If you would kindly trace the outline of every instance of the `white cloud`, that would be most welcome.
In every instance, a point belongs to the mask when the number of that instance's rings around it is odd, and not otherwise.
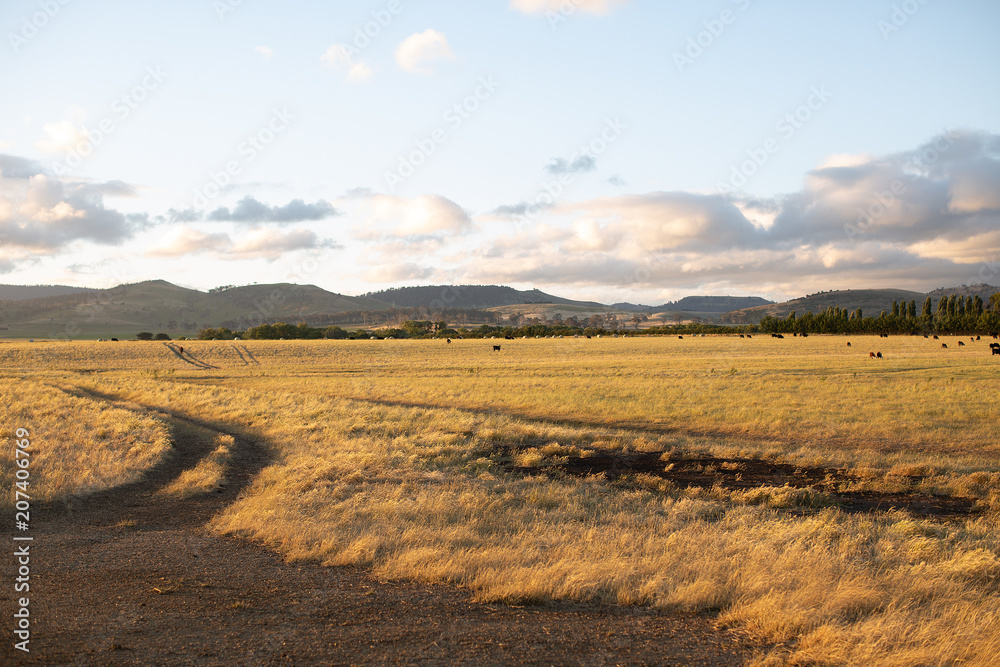
[[[461,233],[471,228],[471,220],[466,212],[453,201],[437,195],[423,195],[410,199],[387,195],[372,195],[362,199],[361,212],[367,219],[364,229],[359,231],[358,236],[365,238],[381,238],[386,235],[398,237],[418,237],[446,233]]]
[[[156,257],[179,257],[203,253],[213,253],[218,259],[239,260],[263,258],[272,261],[278,259],[288,252],[319,247],[321,243],[314,232],[302,229],[285,232],[271,229],[260,229],[252,231],[235,242],[227,233],[207,233],[192,228],[182,227],[168,231],[157,246],[149,250],[146,255]]]
[[[372,77],[373,71],[364,61],[355,61],[351,47],[344,44],[338,43],[330,46],[320,59],[324,66],[337,71],[345,72],[345,80],[354,83],[362,82]]]
[[[254,50],[259,54],[260,54],[263,59],[268,60],[272,58],[273,54],[273,50],[269,47],[261,45],[262,46],[256,46]]]
[[[626,4],[630,0],[510,0],[510,7],[526,14],[537,14],[545,12],[574,11],[578,10],[595,14],[606,14],[616,7]]]
[[[833,288],[893,287],[920,290],[942,285],[997,281],[996,263],[1000,246],[1000,137],[983,133],[960,133],[938,138],[911,151],[883,156],[835,156],[807,175],[801,191],[769,200],[678,192],[657,192],[566,203],[539,211],[532,224],[506,236],[485,240],[455,270],[458,281],[601,287],[616,293],[658,290],[662,286],[732,286],[731,291],[794,295]]]
[[[287,232],[271,229],[263,229],[252,232],[231,247],[226,254],[226,259],[239,259],[262,258],[270,260],[278,259],[286,253],[299,250],[317,248],[320,244],[317,235],[312,231],[303,229],[293,230]]]
[[[179,257],[197,253],[215,251],[220,252],[231,246],[231,240],[228,235],[223,233],[210,234],[189,228],[184,227],[171,230],[164,236],[159,244],[146,252],[147,256],[160,257]]]
[[[0,238],[5,246],[31,250],[40,254],[54,254],[76,241],[88,241],[105,244],[119,244],[131,237],[136,227],[145,221],[145,215],[126,215],[104,206],[103,197],[106,192],[120,188],[117,184],[66,183],[41,173],[29,174],[17,172],[12,176],[0,176]],[[31,164],[26,162],[21,166],[26,168]]]
[[[37,141],[35,145],[39,150],[48,153],[70,153],[89,141],[83,127],[77,127],[71,120],[63,120],[58,122],[44,124],[43,129],[48,138]]]
[[[398,66],[406,72],[428,74],[433,72],[429,65],[434,60],[445,59],[455,60],[455,56],[450,47],[445,35],[432,29],[428,29],[421,33],[416,33],[406,38],[397,48],[395,56]]]

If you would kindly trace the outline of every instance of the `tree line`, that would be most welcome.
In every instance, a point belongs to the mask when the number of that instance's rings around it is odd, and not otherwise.
[[[763,333],[874,334],[963,334],[995,332],[1000,330],[1000,293],[995,293],[988,304],[980,297],[954,295],[940,299],[935,308],[931,297],[927,297],[918,314],[916,301],[893,302],[891,311],[882,311],[876,316],[865,316],[860,308],[853,311],[838,307],[831,307],[815,315],[811,311],[799,316],[793,311],[786,317],[765,316],[755,329]]]

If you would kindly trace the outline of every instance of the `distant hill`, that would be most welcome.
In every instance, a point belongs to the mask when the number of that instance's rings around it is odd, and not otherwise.
[[[939,299],[946,296],[960,295],[964,297],[971,296],[980,296],[986,303],[994,293],[1000,292],[1000,287],[991,286],[985,283],[971,286],[962,286],[946,288],[939,288],[927,293],[935,302]]]
[[[235,329],[278,320],[293,322],[304,321],[315,315],[349,311],[387,310],[390,306],[374,299],[336,294],[311,285],[273,284],[226,288],[207,292],[183,288],[162,279],[104,289],[15,301],[0,302],[0,327],[6,327],[2,335],[14,337],[60,337],[67,338],[102,337],[130,337],[140,331],[163,332],[173,335],[193,335],[203,328],[225,326]]]
[[[864,315],[877,315],[883,310],[891,311],[893,301],[902,302],[916,301],[919,310],[927,296],[923,293],[904,290],[884,289],[882,290],[843,290],[823,292],[781,303],[774,303],[731,311],[722,316],[722,321],[729,323],[758,323],[764,316],[785,317],[794,310],[799,316],[807,312],[819,313],[830,307],[840,307],[852,311],[861,308]]]
[[[93,291],[91,288],[86,288],[58,285],[36,285],[32,286],[12,285],[0,285],[0,301],[5,300],[13,300],[17,301],[52,296],[56,296],[81,293]]]
[[[669,302],[655,308],[654,312],[670,311],[714,313],[722,313],[735,310],[769,305],[775,303],[761,297],[753,296],[736,297],[728,296],[687,296],[675,302]]]
[[[503,286],[489,286],[475,285],[447,286],[439,285],[396,288],[370,293],[363,296],[394,305],[395,307],[466,308],[482,309],[525,304],[549,304],[575,306],[604,310],[609,309],[605,305],[595,302],[576,301],[551,295],[536,289],[527,291],[523,291]]]

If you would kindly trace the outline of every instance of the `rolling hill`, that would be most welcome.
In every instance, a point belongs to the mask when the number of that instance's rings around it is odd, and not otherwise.
[[[453,308],[469,308],[484,309],[505,306],[521,305],[550,304],[600,310],[609,310],[608,306],[595,302],[576,301],[551,295],[536,289],[527,291],[518,290],[503,286],[483,286],[471,285],[451,286],[439,285],[435,286],[403,287],[370,293],[363,296],[392,304],[396,307]]]
[[[278,284],[242,286],[204,292],[178,286],[163,280],[154,280],[106,289],[23,300],[0,302],[0,327],[6,328],[2,335],[10,337],[52,337],[73,338],[96,337],[130,337],[139,331],[164,332],[173,336],[194,334],[203,328],[225,326],[235,329],[278,320],[303,321],[314,315],[334,312],[390,309],[390,305],[371,298],[342,296],[311,285]]]
[[[35,285],[31,286],[19,285],[0,285],[0,301],[11,300],[18,301],[53,296],[77,294],[93,291],[91,288],[86,288],[58,285]]]
[[[905,290],[883,289],[881,290],[840,290],[818,293],[781,303],[775,303],[737,310],[724,314],[721,321],[728,323],[758,323],[765,316],[785,317],[793,311],[800,315],[808,312],[819,313],[830,307],[839,307],[854,311],[860,307],[865,315],[876,315],[883,310],[891,311],[893,301],[902,302],[916,301],[919,310],[928,294]]]

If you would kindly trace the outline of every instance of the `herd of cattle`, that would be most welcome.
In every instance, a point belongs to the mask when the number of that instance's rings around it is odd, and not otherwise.
[[[1000,343],[994,342],[989,345],[992,355],[1000,356]],[[884,359],[883,355],[881,351],[872,351],[868,354],[870,359]],[[783,334],[772,333],[771,338],[784,339]],[[501,345],[492,345],[493,352],[501,352]],[[753,336],[749,334],[739,334],[739,338],[749,339]],[[982,336],[970,337],[970,342],[980,341]],[[991,334],[994,339],[1000,338],[1000,334],[995,333]],[[964,346],[967,344],[959,339],[958,346]],[[807,337],[809,334],[792,334],[795,336]],[[514,336],[508,335],[504,338],[510,340],[514,340]],[[942,348],[948,349],[947,343],[941,343]],[[880,334],[880,337],[889,338],[889,334]],[[846,344],[847,347],[852,347],[852,343],[849,340]],[[445,340],[449,345],[452,339],[449,338]],[[939,339],[939,336],[934,334],[933,339]],[[677,338],[683,340],[684,336],[677,336]],[[931,338],[928,334],[923,338]],[[591,335],[586,337],[590,339]]]

